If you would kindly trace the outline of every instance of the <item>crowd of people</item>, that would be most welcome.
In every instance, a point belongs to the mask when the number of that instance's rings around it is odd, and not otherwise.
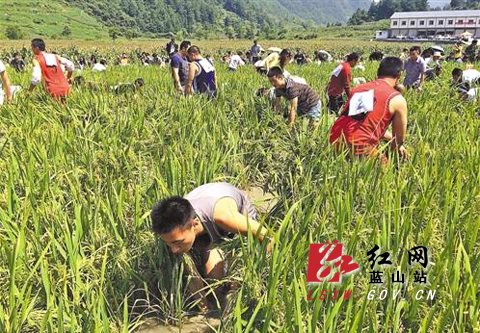
[[[247,52],[228,52],[220,59],[232,73],[249,64],[258,73],[267,77],[272,87],[259,89],[256,96],[272,99],[274,112],[280,112],[283,98],[288,101],[287,117],[290,124],[294,124],[298,116],[308,118],[311,128],[315,127],[325,110],[336,120],[330,130],[329,141],[337,151],[345,152],[348,158],[376,158],[387,164],[389,152],[397,154],[404,159],[408,157],[405,146],[408,118],[408,108],[406,98],[402,95],[408,88],[421,93],[426,81],[436,79],[442,75],[442,65],[444,61],[469,62],[465,69],[455,68],[452,73],[451,86],[462,99],[473,100],[477,98],[480,72],[471,65],[479,59],[476,41],[464,49],[462,43],[457,43],[448,58],[443,56],[443,49],[432,47],[422,51],[418,46],[412,47],[397,57],[385,55],[378,50],[369,55],[369,60],[379,62],[376,79],[368,83],[364,78],[352,78],[352,68],[361,68],[362,57],[356,53],[349,54],[332,70],[325,92],[329,103],[323,108],[321,95],[310,86],[305,79],[290,74],[286,68],[292,64],[303,65],[313,62],[318,64],[333,62],[333,58],[328,52],[321,50],[316,52],[312,61],[301,49],[294,53],[289,50],[272,48],[265,50],[256,40]],[[199,298],[202,309],[210,308],[211,304],[202,292],[205,279],[221,280],[225,275],[225,254],[216,246],[224,238],[234,234],[248,235],[249,229],[260,242],[268,238],[268,231],[258,223],[255,209],[243,192],[228,183],[211,183],[199,187],[184,197],[167,198],[156,204],[151,213],[153,231],[169,246],[173,253],[190,254],[194,264],[189,272],[196,277],[189,284],[190,291]],[[107,61],[92,56],[88,62],[82,57],[75,64],[62,56],[47,52],[45,42],[35,38],[30,44],[34,55],[30,93],[42,82],[46,91],[53,98],[65,103],[72,86],[112,90],[118,93],[139,90],[146,83],[139,77],[134,83],[105,87],[87,81],[81,76],[73,77],[75,67],[81,70],[91,66],[93,72],[107,71]],[[143,52],[140,57],[143,64],[169,64],[174,89],[179,95],[188,96],[204,93],[210,100],[217,97],[217,77],[214,61],[211,57],[202,55],[200,48],[188,41],[182,41],[178,46],[173,37],[164,49],[167,59]],[[5,64],[0,61],[0,74],[2,81],[0,104],[11,101],[20,88],[11,84]],[[28,66],[17,52],[9,64],[14,71],[23,71]],[[130,62],[126,53],[116,62],[120,66],[128,66]],[[381,146],[381,141],[388,142],[390,148],[385,151]],[[273,245],[273,239],[269,238],[269,250]]]

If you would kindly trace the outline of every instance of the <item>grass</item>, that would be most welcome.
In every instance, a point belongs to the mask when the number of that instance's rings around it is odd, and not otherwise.
[[[290,129],[282,116],[273,114],[266,100],[258,102],[253,95],[256,88],[269,83],[246,67],[233,74],[217,63],[220,90],[218,99],[212,102],[200,97],[184,99],[175,96],[167,69],[147,67],[110,68],[107,74],[84,73],[87,79],[115,84],[143,77],[147,84],[139,98],[101,93],[73,92],[65,110],[39,92],[28,98],[19,98],[14,104],[0,108],[0,332],[116,332],[134,330],[143,316],[151,315],[171,323],[179,322],[190,310],[180,264],[149,230],[148,212],[155,202],[168,195],[183,194],[208,181],[228,181],[242,188],[257,185],[280,195],[276,208],[260,217],[277,241],[271,256],[265,256],[265,244],[258,244],[250,238],[236,239],[225,246],[237,248],[232,279],[243,281],[219,330],[223,332],[466,332],[479,331],[479,170],[480,150],[478,105],[464,104],[449,93],[448,78],[427,85],[424,93],[406,92],[409,109],[408,148],[412,157],[404,164],[383,167],[370,160],[349,162],[336,154],[328,144],[328,119],[312,133],[304,121]],[[309,243],[337,240],[345,244],[346,250],[363,269],[343,281],[342,287],[325,284],[315,288],[305,285]],[[370,286],[366,252],[376,244],[390,253],[393,266],[385,271],[385,277],[400,268],[409,280],[405,286],[386,283],[376,291],[401,289],[400,298],[367,300]],[[413,285],[406,250],[419,244],[429,247],[431,263],[426,290],[436,290],[435,300],[414,300],[419,286]],[[322,92],[334,65],[290,67],[289,72],[306,78],[316,91]],[[353,289],[358,300],[322,301],[318,299],[321,289]],[[10,72],[13,83],[27,86],[30,75]],[[366,78],[373,79],[377,64],[367,63]],[[306,300],[310,288],[316,301]]]
[[[56,0],[47,2],[36,0],[14,0],[10,1],[2,0],[2,11],[0,15],[0,40],[6,28],[10,26],[19,27],[24,34],[26,38],[42,37],[47,39],[51,39],[53,35],[57,38],[73,39],[86,39],[95,40],[103,38],[108,38],[108,29],[104,28],[103,25],[94,18],[81,10],[73,6],[69,6],[62,2]],[[62,32],[65,26],[69,26],[71,30],[71,35],[67,37],[62,37]]]
[[[82,41],[74,39],[70,40],[47,40],[47,50],[57,50],[58,52],[68,56],[74,57],[80,54],[89,57],[89,55],[94,53],[99,54],[107,60],[113,59],[124,52],[145,51],[152,53],[163,54],[165,46],[169,40],[163,39],[156,40],[146,39],[125,40],[121,39],[117,40]],[[300,40],[260,40],[261,46],[265,49],[273,46],[283,48],[290,48],[293,52],[298,48],[303,50],[313,57],[313,51],[325,50],[331,53],[335,58],[340,58],[354,51],[359,52],[364,55],[367,59],[370,53],[376,50],[380,50],[386,54],[398,56],[404,48],[412,46],[413,44],[405,43],[373,42],[362,40],[334,39]],[[218,39],[216,40],[205,40],[195,41],[195,44],[199,46],[204,54],[214,56],[220,59],[227,49],[235,51],[240,50],[244,51],[250,49],[252,42],[248,40],[232,40]],[[0,52],[4,53],[11,53],[23,48],[30,49],[30,40],[23,40],[13,41],[5,40],[0,45]]]

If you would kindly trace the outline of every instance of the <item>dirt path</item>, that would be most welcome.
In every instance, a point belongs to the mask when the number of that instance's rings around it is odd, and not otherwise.
[[[207,319],[203,316],[191,317],[187,322],[182,325],[182,327],[168,326],[161,324],[153,320],[149,320],[144,323],[139,329],[134,332],[139,333],[214,333],[220,325],[220,321],[217,319]]]
[[[251,187],[245,191],[247,197],[258,210],[262,213],[266,213],[270,211],[274,207],[278,201],[278,196],[276,193],[272,193],[264,192],[263,188],[257,187]]]

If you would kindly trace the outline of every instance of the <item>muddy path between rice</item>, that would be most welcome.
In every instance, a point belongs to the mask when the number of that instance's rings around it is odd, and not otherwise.
[[[138,329],[133,332],[140,333],[210,333],[217,332],[217,330],[220,326],[220,320],[216,319],[206,318],[203,316],[198,316],[190,318],[184,323],[180,326],[165,325],[152,320],[147,321],[142,324],[139,329]]]

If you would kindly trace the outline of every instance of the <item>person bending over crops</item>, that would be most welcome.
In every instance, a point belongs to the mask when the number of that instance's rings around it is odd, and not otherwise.
[[[243,66],[246,64],[244,60],[243,58],[242,60],[243,53],[241,52],[236,53],[238,54],[233,54],[230,59],[230,61],[228,64],[229,71],[236,71],[238,67]]]
[[[122,83],[112,87],[114,92],[117,94],[120,94],[135,93],[139,91],[144,87],[145,83],[143,79],[142,78],[138,78],[132,83]]]
[[[94,65],[92,69],[92,72],[103,72],[107,70],[107,64],[106,60],[102,59],[102,60]]]
[[[289,49],[283,49],[280,53],[276,52],[273,52],[267,56],[264,60],[259,61],[253,65],[256,67],[258,73],[262,75],[266,75],[271,68],[277,67],[281,68],[283,72],[285,77],[291,76],[286,69],[287,64],[291,63],[292,57],[291,53]]]
[[[354,88],[341,115],[331,128],[330,143],[334,144],[337,148],[346,147],[356,156],[370,156],[381,157],[384,162],[386,159],[377,148],[382,138],[391,141],[391,150],[399,152],[402,158],[407,157],[404,145],[407,126],[407,104],[405,99],[395,88],[401,78],[403,66],[402,60],[395,57],[387,57],[380,63],[377,80]],[[386,133],[391,122],[393,134]]]
[[[6,68],[3,62],[0,59],[0,75],[1,79],[0,84],[0,106],[3,105],[5,96],[6,94],[6,98],[7,102],[8,102],[12,101],[13,95],[11,88],[11,85],[9,77],[7,73]]]
[[[360,56],[356,53],[352,53],[347,56],[346,62],[341,63],[332,73],[331,76],[330,81],[327,87],[327,91],[329,102],[328,109],[333,113],[337,114],[342,107],[345,99],[344,95],[348,98],[351,90],[352,68],[356,66],[360,60]]]
[[[384,57],[384,56],[383,52],[377,50],[377,51],[372,52],[369,57],[369,61],[381,61]]]
[[[23,72],[26,66],[26,64],[21,55],[17,52],[14,55],[14,59],[10,62],[10,66],[16,70],[18,72]]]
[[[198,46],[191,46],[187,52],[189,60],[190,58],[189,70],[185,94],[190,96],[194,92],[207,94],[209,98],[216,97],[217,93],[216,76],[215,68],[211,62],[201,56],[201,52]]]
[[[74,64],[69,60],[54,54],[46,52],[45,42],[41,39],[33,39],[31,43],[32,50],[34,54],[32,78],[29,92],[31,93],[39,83],[43,81],[46,90],[54,99],[60,99],[64,103],[68,94],[69,94],[70,88],[68,81],[72,77],[74,69]],[[62,63],[64,65],[68,73],[66,79],[61,67]]]
[[[196,188],[184,197],[171,197],[163,200],[156,204],[151,211],[152,229],[170,249],[175,254],[188,254],[186,259],[193,259],[194,267],[187,265],[189,274],[193,276],[187,288],[198,301],[203,311],[214,308],[202,290],[205,286],[203,279],[214,281],[222,280],[226,274],[225,255],[218,245],[236,234],[247,235],[249,231],[261,242],[266,236],[268,230],[264,228],[256,221],[256,210],[241,190],[227,183],[209,183]],[[225,292],[218,287],[214,294],[221,302]]]
[[[472,62],[472,63],[476,61],[476,59],[478,40],[473,40],[471,44],[465,49],[464,62]]]
[[[185,88],[188,76],[188,72],[189,66],[187,58],[187,50],[191,45],[190,41],[182,41],[179,51],[175,53],[171,56],[171,60],[170,64],[173,81],[175,89],[178,93],[183,94],[185,93]]]
[[[275,67],[269,70],[267,75],[271,83],[276,89],[276,97],[274,105],[274,112],[280,110],[281,98],[283,95],[289,102],[289,124],[293,124],[297,115],[302,116],[306,115],[309,118],[311,126],[316,124],[319,120],[321,115],[321,102],[319,97],[317,94],[308,84],[300,83],[291,78],[285,78],[281,68]]]
[[[77,76],[73,79],[72,84],[72,88],[77,89],[87,89],[93,91],[106,91],[108,87],[109,86],[105,83],[106,84],[102,86],[102,85],[96,82],[90,81],[86,81],[84,77],[82,76]]]
[[[468,69],[464,71],[459,68],[455,68],[452,73],[451,85],[460,96],[461,98],[469,101],[473,101],[477,99],[479,88],[472,87],[477,83],[475,82],[480,82],[480,72],[473,69]]]

